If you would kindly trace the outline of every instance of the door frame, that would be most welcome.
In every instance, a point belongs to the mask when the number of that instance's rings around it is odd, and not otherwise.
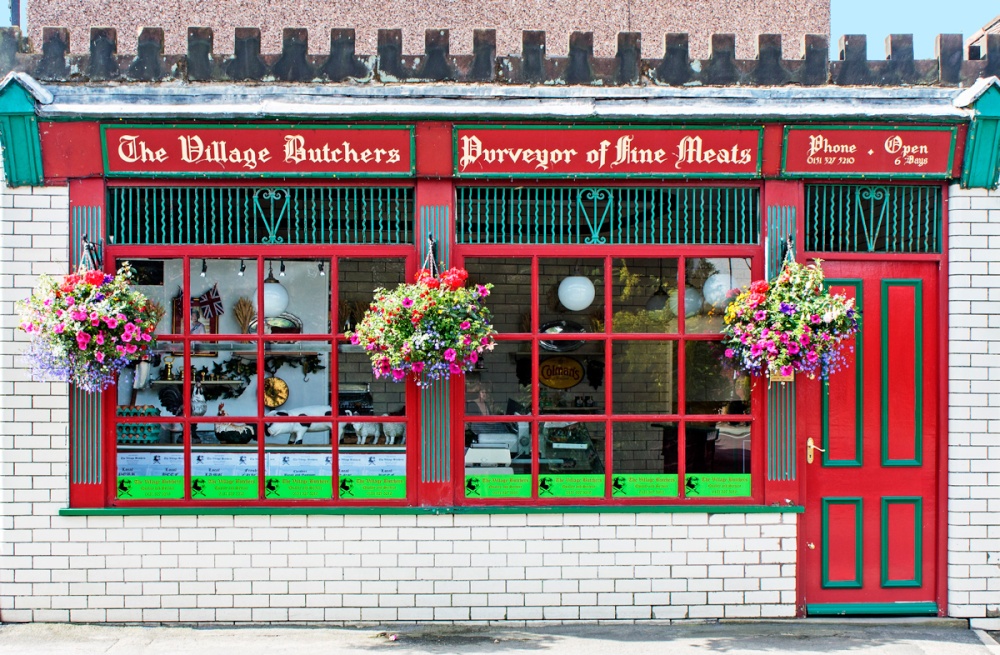
[[[937,444],[938,454],[935,491],[937,495],[936,538],[936,556],[934,580],[937,616],[947,616],[948,610],[947,566],[948,558],[948,510],[949,376],[948,358],[949,301],[948,273],[949,269],[949,197],[947,184],[940,185],[943,200],[941,228],[941,252],[936,254],[852,253],[806,251],[798,253],[797,262],[806,263],[815,259],[864,263],[891,261],[896,262],[938,262],[938,294],[937,305],[938,327],[938,378]],[[803,583],[803,564],[807,548],[802,533],[802,518],[800,518],[797,534],[796,617],[806,617],[805,589]],[[799,472],[799,494],[802,505],[806,506],[807,492],[807,470],[805,442],[801,439],[798,445],[797,464]],[[796,233],[805,235],[805,213],[801,207],[796,219]]]

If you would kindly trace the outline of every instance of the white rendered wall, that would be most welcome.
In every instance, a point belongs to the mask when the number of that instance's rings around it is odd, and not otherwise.
[[[0,621],[160,622],[379,621],[578,621],[793,616],[795,604],[796,514],[588,514],[161,516],[58,516],[67,503],[67,385],[32,382],[15,354],[25,347],[12,304],[30,293],[40,272],[59,274],[67,271],[67,188],[4,189],[0,217],[0,312],[2,316],[0,426]]]
[[[1000,191],[964,190],[955,185],[950,189],[949,234],[949,416],[948,615],[969,618],[974,628],[1000,629],[1000,259]]]

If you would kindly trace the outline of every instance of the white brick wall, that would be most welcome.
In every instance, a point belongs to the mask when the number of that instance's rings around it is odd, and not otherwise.
[[[17,330],[13,302],[28,295],[39,273],[64,273],[67,267],[67,192],[65,188],[4,190],[0,214],[0,471],[0,621],[186,621],[226,622],[311,621],[428,621],[517,622],[762,617],[791,617],[794,613],[797,514],[586,514],[170,516],[58,516],[67,501],[67,386],[31,381],[16,357],[26,339]]]
[[[948,614],[954,617],[969,617],[974,627],[1000,630],[1000,438],[1000,274],[1000,191],[964,190],[955,185],[950,189],[949,236],[950,243],[949,302],[949,463]]]

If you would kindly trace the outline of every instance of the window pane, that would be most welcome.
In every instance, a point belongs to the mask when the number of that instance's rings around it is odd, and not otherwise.
[[[118,444],[117,449],[117,474],[116,497],[120,500],[178,499],[184,498],[184,454],[182,445],[170,445],[170,433],[165,423],[146,423],[120,418],[116,428]]]
[[[688,341],[685,347],[686,359],[686,401],[688,414],[749,413],[750,381],[748,375],[735,373],[723,361],[724,346],[719,341]]]
[[[532,449],[530,421],[502,422],[483,422],[465,423],[465,430],[467,437],[464,464],[464,495],[466,499],[474,500],[500,498],[531,498],[531,469]]]
[[[407,449],[405,443],[405,426],[398,422],[370,421],[346,419],[337,430],[340,434],[339,459],[339,483],[336,492],[338,498],[345,501],[362,500],[398,500],[406,498]]]
[[[677,387],[677,359],[678,345],[676,341],[615,341],[613,345],[613,411],[617,414],[673,414],[678,412]]]
[[[405,281],[405,272],[404,261],[399,259],[344,258],[338,260],[339,276],[338,320],[340,332],[351,330],[360,321],[370,305],[376,288],[390,289]]]
[[[266,410],[313,416],[330,416],[331,382],[330,342],[316,341],[290,341],[286,342],[270,342],[265,345],[264,372],[264,401]],[[244,357],[248,363],[256,363],[256,353]]]
[[[476,367],[465,375],[465,412],[467,416],[522,414],[530,412],[531,394],[531,352],[530,341],[518,342],[502,341],[497,343],[493,351],[488,351],[483,354]]]
[[[191,288],[188,320],[183,320],[183,296],[180,290],[180,278],[171,286],[170,309],[172,330],[180,331],[182,321],[187,332],[193,335],[218,334],[246,334],[255,323],[256,313],[257,266],[256,259],[243,259],[192,258],[188,262]]]
[[[673,497],[678,495],[678,463],[676,455],[676,423],[619,422],[614,424],[612,498],[661,497]]]
[[[751,495],[751,450],[750,425],[739,423],[706,422],[687,424],[685,431],[686,459],[685,493],[686,497],[744,497]]]
[[[469,274],[469,285],[491,283],[495,285],[486,301],[486,306],[490,309],[494,326],[497,331],[503,333],[530,332],[531,320],[531,263],[531,259],[497,258],[466,258],[465,267]]]
[[[676,307],[678,263],[676,259],[648,259],[622,258],[613,260],[613,304],[612,331],[618,333],[675,333],[678,329]],[[670,305],[670,298],[674,298],[674,306]]]
[[[182,323],[178,315],[176,323],[176,331],[171,329],[174,324],[172,302],[173,297],[181,298],[183,281],[183,259],[156,259],[134,258],[128,260],[133,270],[133,288],[140,292],[157,305],[163,314],[155,330],[156,335],[179,334]]]
[[[363,350],[343,343],[340,348],[348,352],[339,352],[339,415],[344,416],[366,416],[377,415],[404,416],[406,409],[406,382],[394,382],[389,378],[374,378],[370,360]]]
[[[750,284],[750,260],[743,258],[690,258],[686,264],[685,332],[692,334],[698,333],[703,334],[722,332],[724,311],[731,298],[731,291]],[[676,299],[673,304],[676,308]]]
[[[258,453],[256,443],[240,444],[223,443],[224,435],[238,432],[230,422],[191,424],[191,500],[202,500],[258,499]]]
[[[603,331],[604,311],[604,276],[603,259],[588,259],[566,258],[562,259],[542,259],[539,263],[539,323],[541,332],[559,334]]]
[[[266,261],[264,273],[264,298],[265,334],[330,334],[330,279],[327,273],[329,266],[327,260],[270,260]],[[254,278],[251,299],[256,306],[256,278]],[[256,333],[256,319],[249,324],[249,332]]]
[[[538,496],[540,500],[559,498],[601,497],[605,495],[604,459],[605,453],[604,423],[558,422],[540,423],[540,442]]]

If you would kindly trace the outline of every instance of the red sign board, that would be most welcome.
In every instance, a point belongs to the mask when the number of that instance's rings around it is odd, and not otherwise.
[[[717,129],[709,127],[618,127],[614,128],[530,127],[499,128],[491,126],[460,126],[455,128],[455,174],[461,177],[675,177],[691,176],[708,177],[720,176],[753,177],[759,175],[762,128]]]
[[[783,172],[789,175],[802,177],[835,175],[839,177],[857,177],[877,175],[890,175],[897,177],[947,178],[951,172],[956,130],[950,127],[918,127],[818,126],[814,127],[792,126],[786,128]]]
[[[411,127],[318,127],[287,125],[283,126],[135,126],[103,126],[102,137],[105,171],[108,176],[152,177],[174,176],[245,177],[314,177],[409,176],[413,170],[413,132]]]

